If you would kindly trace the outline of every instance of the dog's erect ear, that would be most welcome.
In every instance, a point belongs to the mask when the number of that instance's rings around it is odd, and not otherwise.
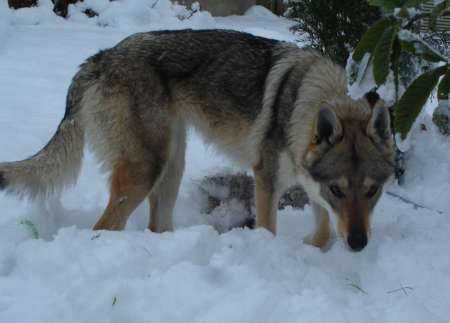
[[[315,138],[315,144],[328,143],[326,144],[332,145],[342,137],[342,127],[340,122],[337,116],[334,111],[329,108],[323,108],[319,110],[316,121]]]
[[[391,136],[390,116],[388,108],[380,106],[373,109],[371,118],[367,126],[367,135],[373,140],[377,143],[383,143],[391,139],[392,135]]]
[[[373,109],[378,101],[380,100],[380,97],[377,92],[373,91],[368,91],[364,96],[364,97],[368,103],[370,107],[371,108]]]

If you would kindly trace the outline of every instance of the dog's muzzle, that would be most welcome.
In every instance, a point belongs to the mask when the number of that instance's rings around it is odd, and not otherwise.
[[[347,242],[352,251],[360,251],[367,245],[368,241],[367,234],[360,232],[356,232],[354,233],[350,233],[347,238]]]

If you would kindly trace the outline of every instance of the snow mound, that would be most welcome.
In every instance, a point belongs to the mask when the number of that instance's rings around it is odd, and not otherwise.
[[[257,5],[251,7],[245,12],[245,16],[249,17],[250,18],[262,18],[266,19],[279,20],[280,18],[272,12],[266,8],[262,6]]]

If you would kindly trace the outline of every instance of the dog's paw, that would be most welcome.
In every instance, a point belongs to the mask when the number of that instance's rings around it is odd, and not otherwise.
[[[323,234],[312,233],[303,238],[303,243],[319,248],[321,251],[325,252],[329,250],[333,244],[335,240],[334,235],[333,233]]]

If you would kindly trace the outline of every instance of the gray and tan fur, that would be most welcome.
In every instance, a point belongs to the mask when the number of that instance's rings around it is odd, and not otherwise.
[[[307,242],[323,248],[330,238],[329,213],[337,214],[339,231],[354,251],[365,247],[370,230],[370,214],[386,181],[392,174],[393,153],[388,111],[379,100],[353,100],[347,96],[345,75],[342,69],[314,51],[302,49],[290,44],[232,31],[210,30],[196,31],[185,30],[141,33],[130,36],[111,49],[102,51],[87,60],[74,78],[68,92],[65,117],[48,145],[37,154],[23,161],[0,164],[0,186],[7,191],[34,196],[51,194],[62,189],[76,179],[81,165],[85,137],[106,171],[110,172],[111,195],[108,205],[94,229],[122,230],[131,212],[146,198],[151,206],[149,229],[158,232],[172,230],[172,213],[184,167],[187,128],[193,126],[201,132],[204,138],[240,163],[254,169],[257,225],[276,233],[276,207],[281,193],[291,184],[300,183],[311,198],[318,226]]]

